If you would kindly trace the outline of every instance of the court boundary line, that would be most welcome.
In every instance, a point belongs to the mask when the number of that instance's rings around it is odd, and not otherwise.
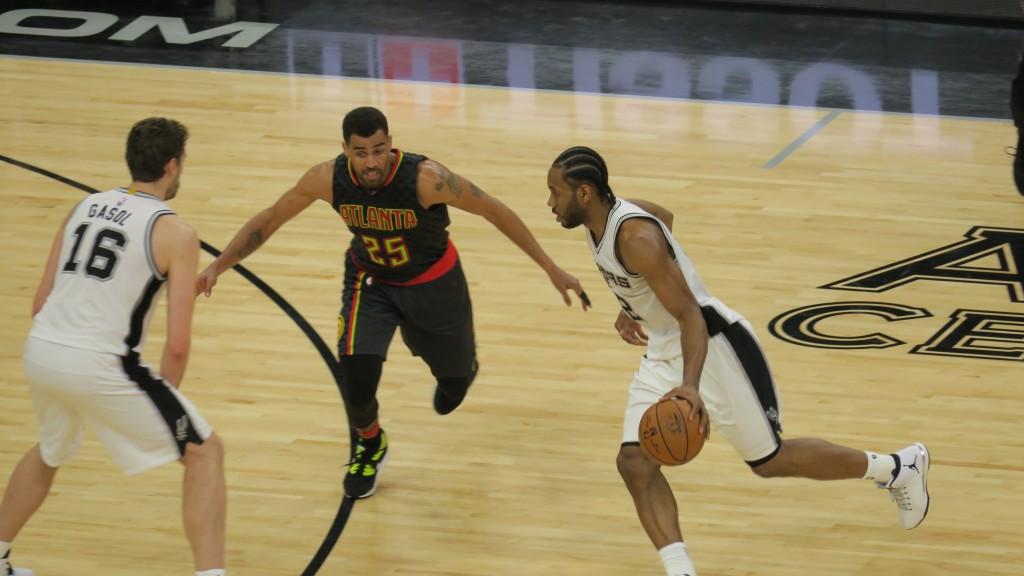
[[[316,331],[298,311],[274,289],[248,269],[240,264],[236,264],[233,269],[261,291],[287,315],[309,339],[324,360],[335,381],[340,395],[341,391],[340,376],[338,365],[333,353]],[[338,511],[323,541],[300,576],[315,576],[332,551],[345,527],[354,505],[354,499],[343,494]],[[14,166],[54,180],[90,194],[97,194],[100,190],[40,167],[0,154],[0,160]],[[220,255],[221,251],[200,239],[202,249],[215,257]]]
[[[370,82],[436,86],[445,86],[455,88],[470,88],[551,94],[595,96],[666,102],[710,104],[795,110],[828,111],[899,116],[927,119],[949,119],[1012,124],[1013,120],[1009,118],[920,113],[879,110],[868,110],[811,106],[776,103],[765,103],[723,100],[688,98],[678,98],[650,95],[633,95],[616,93],[500,86],[420,80],[370,78],[353,76],[253,70],[195,66],[144,63],[121,61],[108,61],[80,58],[36,56],[9,54],[0,54],[0,59],[19,60],[31,60],[169,69],[293,77],[339,80],[353,80]]]
[[[765,169],[772,169],[776,167],[812,138],[842,113],[837,110],[833,110],[814,124],[776,155],[761,167]]]

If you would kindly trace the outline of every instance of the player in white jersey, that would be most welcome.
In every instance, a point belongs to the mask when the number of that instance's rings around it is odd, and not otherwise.
[[[639,447],[638,428],[644,410],[665,396],[684,398],[694,406],[703,433],[707,434],[713,424],[757,475],[764,477],[801,477],[822,480],[866,478],[887,489],[898,506],[903,528],[914,528],[926,517],[929,501],[926,482],[930,458],[924,444],[915,443],[893,454],[878,454],[839,446],[817,438],[781,439],[781,412],[774,382],[750,323],[710,294],[683,249],[671,235],[672,213],[651,202],[617,200],[609,184],[606,164],[596,151],[574,146],[557,157],[548,173],[549,206],[565,229],[583,225],[597,265],[622,307],[614,326],[627,343],[647,346],[630,389],[617,465],[636,506],[640,522],[658,550],[669,576],[697,575],[681,537],[676,501],[659,465],[646,458]]]
[[[13,471],[0,506],[0,575],[29,575],[31,571],[11,568],[9,558],[11,542],[47,497],[58,468],[72,459],[79,447],[85,423],[91,428],[115,461],[128,474],[140,473],[177,459],[184,465],[184,526],[193,551],[196,574],[220,576],[224,575],[225,494],[222,442],[190,402],[178,392],[188,360],[199,244],[195,231],[164,204],[177,194],[188,132],[184,126],[170,119],[150,118],[134,124],[127,138],[126,160],[133,180],[131,186],[91,195],[73,209],[57,232],[33,304],[34,321],[23,356],[39,427],[39,442],[27,451]],[[154,374],[140,359],[150,316],[165,285],[168,289],[168,333],[159,372]]]

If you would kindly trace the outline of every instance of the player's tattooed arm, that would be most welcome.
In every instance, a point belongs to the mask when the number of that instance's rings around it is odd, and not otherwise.
[[[527,254],[547,273],[552,283],[562,294],[566,305],[571,304],[570,291],[575,291],[586,309],[590,304],[577,279],[557,266],[545,252],[519,217],[501,201],[485,192],[467,179],[452,172],[436,161],[426,160],[420,164],[417,185],[417,194],[421,205],[426,208],[439,204],[446,204],[483,217]]]
[[[449,204],[471,212],[478,213],[463,204],[467,201],[471,203],[475,199],[482,199],[487,197],[486,193],[467,179],[454,173],[436,161],[428,160],[421,163],[417,185],[417,192],[422,206],[427,207],[437,204]],[[464,193],[468,191],[468,196]]]
[[[237,257],[240,261],[254,252],[263,242],[263,237],[262,230],[258,229],[252,232],[244,245],[239,248]]]
[[[318,199],[330,203],[332,198],[333,167],[335,162],[331,160],[313,166],[288,190],[271,206],[257,213],[238,231],[220,256],[204,269],[197,279],[196,294],[203,293],[210,295],[219,275],[253,253],[269,239],[274,232],[309,206]]]

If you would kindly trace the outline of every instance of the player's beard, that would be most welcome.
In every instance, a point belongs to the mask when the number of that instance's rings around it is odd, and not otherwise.
[[[565,213],[560,217],[562,226],[567,229],[576,228],[584,223],[584,209],[574,198],[567,208]]]

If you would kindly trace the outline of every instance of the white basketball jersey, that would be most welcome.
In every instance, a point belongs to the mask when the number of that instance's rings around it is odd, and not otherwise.
[[[34,319],[30,337],[76,348],[120,355],[133,351],[141,352],[150,318],[166,279],[157,269],[152,255],[151,238],[153,225],[160,216],[174,213],[159,198],[140,192],[135,193],[119,188],[89,196],[76,207],[65,226],[54,286],[43,307]]]
[[[631,218],[647,218],[658,224],[667,242],[675,262],[700,306],[713,306],[729,324],[739,320],[741,316],[710,295],[692,263],[682,248],[662,222],[636,205],[623,200],[617,200],[610,213],[603,237],[596,243],[588,230],[586,236],[597,266],[625,312],[643,325],[648,336],[647,357],[653,360],[667,360],[682,356],[679,323],[668,312],[658,299],[646,280],[642,276],[626,270],[616,255],[616,241],[621,223]]]

